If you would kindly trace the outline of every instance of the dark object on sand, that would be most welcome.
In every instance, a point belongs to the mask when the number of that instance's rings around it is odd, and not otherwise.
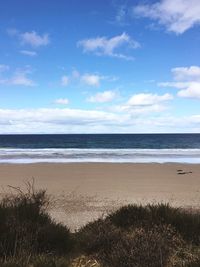
[[[187,174],[191,174],[192,172],[193,171],[188,171],[186,172],[182,170],[177,170],[177,174],[182,175]]]

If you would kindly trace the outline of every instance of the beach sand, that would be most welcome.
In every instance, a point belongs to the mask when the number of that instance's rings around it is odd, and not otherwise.
[[[47,189],[47,192],[51,195],[52,203],[50,210],[51,215],[59,222],[65,223],[73,230],[83,225],[87,222],[102,216],[124,204],[135,203],[139,203],[144,204],[148,203],[167,202],[174,206],[189,208],[200,208],[200,164],[142,164],[110,163],[71,163],[67,164],[59,163],[50,163],[38,164],[0,164],[0,184],[2,188],[2,194],[9,190],[8,185],[24,187],[24,182],[29,181],[34,178],[36,188],[40,188]]]

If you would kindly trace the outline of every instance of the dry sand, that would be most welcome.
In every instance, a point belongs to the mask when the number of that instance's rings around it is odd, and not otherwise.
[[[81,226],[93,219],[103,215],[112,210],[124,204],[131,203],[148,203],[167,202],[175,206],[200,208],[200,164],[156,164],[94,163],[82,163],[66,164],[58,163],[50,164],[46,164],[0,164],[0,184],[2,187],[2,191],[8,191],[7,185],[18,186],[23,186],[25,181],[30,180],[34,177],[36,187],[47,189],[48,193],[52,195],[52,207],[50,212],[55,219],[68,225],[73,229]]]

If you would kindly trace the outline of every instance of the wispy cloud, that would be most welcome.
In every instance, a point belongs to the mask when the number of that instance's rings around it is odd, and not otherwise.
[[[102,79],[100,75],[94,74],[85,74],[81,76],[81,81],[86,84],[90,86],[97,86],[97,88],[100,84],[100,80]]]
[[[118,93],[117,95],[116,91],[108,90],[110,91],[99,92],[92,96],[91,96],[88,98],[87,99],[88,102],[97,103],[101,103],[110,102],[114,100],[117,97]]]
[[[3,78],[1,75],[0,80],[0,84],[7,85],[11,85],[20,86],[18,85],[25,86],[35,86],[36,84],[33,80],[28,77],[29,73],[30,75],[30,70],[27,68],[23,69],[18,69],[13,73],[6,73],[6,74]],[[5,70],[7,70],[9,69],[9,65],[8,67],[7,65],[8,69]]]
[[[45,33],[44,34],[40,34],[35,31],[25,32],[21,32],[15,29],[9,29],[8,32],[9,35],[15,37],[16,37],[20,40],[21,44],[26,45],[33,46],[31,47],[37,48],[41,46],[47,46],[50,42],[49,34]]]
[[[124,19],[126,15],[126,6],[122,5],[120,7],[119,5],[116,16],[116,21],[119,23],[123,23],[124,21]]]
[[[176,94],[180,97],[198,99],[200,99],[200,67],[198,66],[191,66],[189,67],[180,67],[174,68],[171,70],[173,77],[173,81],[159,83],[158,85],[162,87],[170,87],[179,89],[178,93]]]
[[[37,53],[35,51],[25,50],[21,50],[20,53],[24,55],[32,57],[37,56]]]
[[[146,17],[156,21],[161,25],[164,25],[169,32],[173,32],[177,34],[181,34],[198,24],[200,24],[200,0],[162,0],[152,4],[139,5],[134,7],[133,10],[134,15],[142,17]]]
[[[105,80],[108,81],[113,82],[117,80],[117,78],[118,77],[101,75],[97,73],[80,73],[79,71],[75,70],[72,71],[72,72],[67,75],[63,75],[61,78],[61,85],[63,86],[67,86],[69,83],[74,82],[78,82],[81,84],[86,85],[92,87],[98,87],[101,85],[101,81]]]
[[[77,43],[78,47],[82,47],[84,52],[87,52],[92,53],[99,56],[107,56],[119,58],[127,60],[131,60],[135,59],[133,57],[117,51],[120,48],[124,48],[122,47],[127,46],[130,48],[135,49],[140,47],[140,44],[136,41],[131,38],[128,34],[124,33],[120,34],[122,35],[115,36],[111,38],[104,37],[100,37],[87,39],[82,40]]]
[[[23,44],[27,44],[32,46],[35,47],[45,46],[49,44],[50,43],[49,36],[48,34],[39,35],[37,32],[33,31],[31,32],[25,32],[20,34],[21,41]]]
[[[35,86],[35,82],[29,78],[28,78],[26,73],[20,72],[16,72],[18,73],[14,74],[14,76],[7,80],[7,83],[11,85],[16,85],[31,86]]]
[[[69,77],[65,75],[64,74],[61,78],[61,85],[63,86],[67,86],[69,83]]]
[[[118,24],[116,25],[124,26],[128,24],[127,21],[128,16],[129,18],[129,11],[128,7],[124,4],[120,5],[117,5],[116,8],[116,12],[115,19],[113,23]]]
[[[53,102],[56,104],[67,105],[69,102],[70,101],[66,98],[61,98],[57,99]]]

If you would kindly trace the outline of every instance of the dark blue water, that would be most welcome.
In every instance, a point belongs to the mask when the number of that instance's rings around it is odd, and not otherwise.
[[[200,134],[69,134],[65,135],[0,135],[0,163],[20,163],[53,162],[160,162],[158,163],[171,162],[200,163]]]
[[[111,149],[127,149],[131,148],[148,149],[159,149],[192,148],[200,148],[200,134],[70,134],[58,135],[55,134],[51,135],[0,135],[0,148],[75,148],[96,149],[100,148]]]

